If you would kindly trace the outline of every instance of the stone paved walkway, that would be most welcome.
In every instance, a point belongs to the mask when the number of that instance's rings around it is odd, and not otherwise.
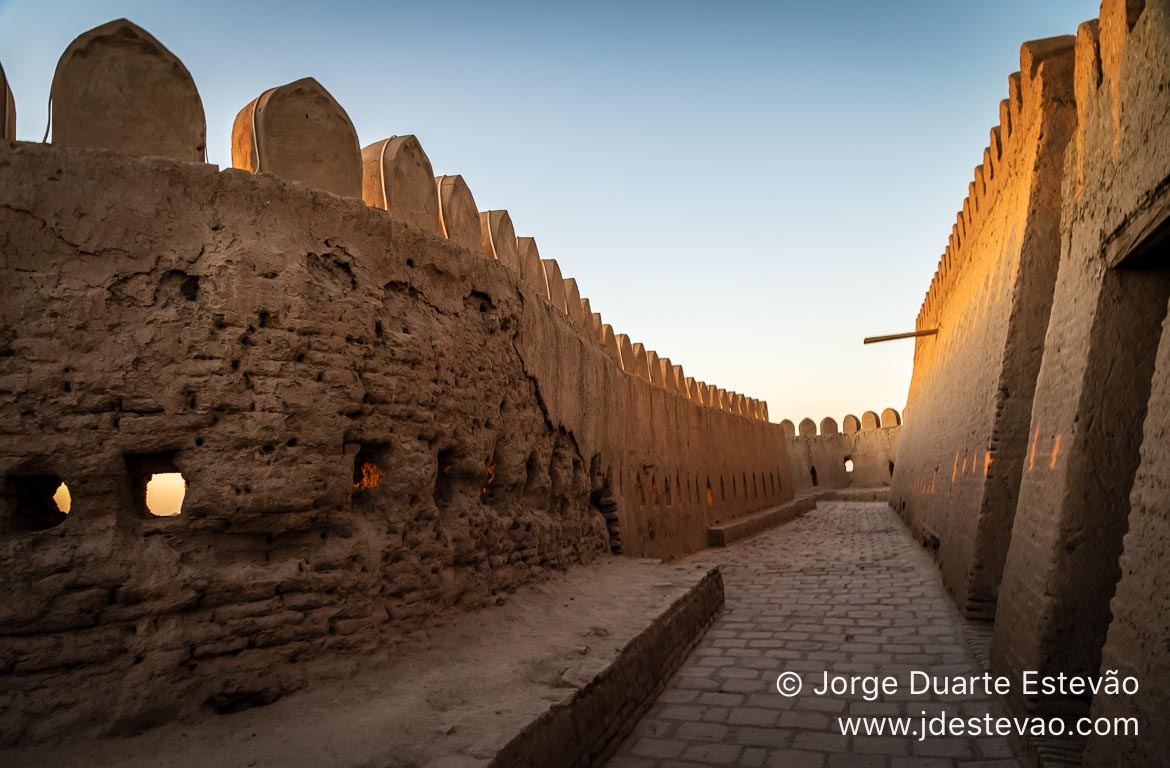
[[[897,675],[904,682],[912,669],[935,675],[982,674],[982,669],[963,640],[962,622],[945,591],[932,560],[911,537],[896,514],[883,503],[820,502],[818,508],[791,523],[726,549],[704,551],[692,561],[720,565],[726,589],[726,610],[610,762],[610,768],[665,768],[669,766],[764,766],[780,768],[1018,768],[1010,744],[1004,738],[842,736],[836,718],[841,715],[936,715],[941,708],[949,715],[969,717],[1000,710],[988,697],[912,695],[906,690],[870,703],[860,696],[815,696],[811,692],[824,673]],[[776,691],[776,675],[791,669],[805,676],[803,695],[785,699]]]

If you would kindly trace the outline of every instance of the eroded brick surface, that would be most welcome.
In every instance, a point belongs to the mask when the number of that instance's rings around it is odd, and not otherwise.
[[[59,145],[0,142],[0,547],[0,746],[136,732],[144,727],[275,700],[335,674],[314,669],[375,653],[433,623],[442,611],[494,604],[511,591],[609,551],[648,557],[673,557],[702,548],[711,519],[732,520],[793,498],[780,427],[689,399],[619,368],[594,335],[508,268],[364,204],[271,175]],[[154,473],[181,474],[184,492],[178,516],[148,512],[147,486]],[[67,515],[50,496],[63,484],[71,497]]]
[[[821,502],[817,509],[789,524],[733,547],[703,552],[693,558],[696,563],[719,565],[724,572],[727,609],[609,764],[611,768],[653,768],[731,765],[825,768],[860,766],[879,768],[1016,768],[1011,745],[999,738],[931,738],[841,735],[837,719],[841,715],[916,716],[945,709],[949,715],[970,716],[998,710],[998,703],[986,697],[909,696],[903,684],[897,694],[870,702],[859,696],[816,696],[822,673],[895,675],[904,681],[914,669],[937,675],[979,674],[983,671],[963,639],[962,622],[946,593],[930,556],[916,544],[895,513],[882,503]],[[792,699],[775,691],[776,675],[789,669],[805,676],[804,691]]]

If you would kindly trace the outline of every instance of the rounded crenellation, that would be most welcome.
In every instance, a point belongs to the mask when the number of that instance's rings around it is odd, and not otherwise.
[[[232,132],[232,161],[234,167],[256,173],[266,172],[345,197],[362,198],[363,172],[362,152],[355,129],[348,115],[327,90],[313,78],[307,77],[290,83],[267,89],[237,113]]]
[[[275,175],[66,146],[5,143],[0,171],[0,202],[13,209],[35,199],[49,230],[20,226],[9,233],[15,256],[0,268],[15,300],[6,303],[13,350],[58,343],[60,355],[12,355],[8,361],[23,390],[3,405],[10,424],[47,402],[58,429],[21,428],[0,468],[5,610],[24,633],[0,678],[35,687],[62,730],[116,709],[126,722],[140,722],[239,691],[239,681],[286,675],[287,660],[369,650],[425,626],[438,612],[479,603],[603,552],[668,559],[704,547],[709,527],[790,502],[795,490],[780,429],[751,421],[742,396],[734,398],[736,418],[682,400],[692,388],[681,367],[659,356],[660,388],[624,375],[614,330],[590,310],[588,335],[547,303],[547,292],[481,252],[479,212],[455,193],[468,188],[445,177],[427,183],[441,216],[439,235],[395,217],[396,188],[385,140],[371,164],[386,183],[382,207]],[[150,334],[113,333],[93,320],[88,294],[95,283],[115,286],[112,321]],[[155,513],[146,497],[154,473],[171,477],[184,492],[176,514]],[[516,520],[491,547],[465,546],[467,520]],[[102,609],[102,634],[134,638],[134,648],[87,640],[92,612],[77,613],[75,596]],[[49,329],[16,321],[27,306],[64,309]],[[33,712],[3,734],[55,736]],[[470,243],[454,239],[455,204],[471,215]],[[128,674],[141,682],[149,695],[127,701],[116,684]],[[257,609],[296,629],[290,633],[253,620]],[[56,574],[64,561],[74,568],[65,601]],[[169,631],[134,635],[134,627],[155,619]],[[175,662],[133,666],[136,653]],[[66,510],[50,495],[60,485],[70,496]],[[187,638],[179,658],[172,653],[174,637]],[[82,247],[111,257],[76,258]],[[221,624],[230,643],[206,629]],[[236,652],[255,637],[256,653]]]
[[[143,156],[159,156],[187,162],[203,162],[206,154],[206,125],[202,102],[191,75],[179,59],[149,33],[126,19],[117,19],[78,35],[61,56],[53,77],[50,93],[53,142]]]
[[[417,138],[411,135],[390,137],[362,148],[362,199],[367,205],[382,209],[394,218],[404,221],[434,234],[442,236],[439,197],[436,193],[433,168],[430,161]]]
[[[310,76],[263,91],[237,114],[232,129],[232,165],[252,173],[268,173],[343,197],[359,199],[392,217],[500,263],[565,315],[571,324],[613,359],[620,369],[667,393],[722,412],[767,423],[767,403],[686,377],[681,366],[606,326],[573,278],[564,277],[556,259],[542,259],[533,237],[517,237],[510,214],[503,210],[478,211],[470,188],[460,175],[436,175],[419,139],[412,135],[392,136],[362,147],[350,116],[325,87]],[[205,161],[206,127],[199,92],[184,65],[151,34],[122,18],[80,35],[62,55],[53,80],[53,141],[143,156],[152,155],[193,162]],[[15,102],[0,68],[0,139],[15,137]],[[87,63],[102,61],[101,73]]]
[[[521,268],[520,257],[517,248],[517,240],[511,218],[506,210],[480,211],[481,248],[485,256],[495,260],[516,274],[524,277]]]
[[[469,187],[460,175],[436,176],[434,180],[438,207],[440,229],[439,235],[473,252],[481,252],[480,225],[477,207]]]
[[[841,434],[848,435],[859,432],[897,427],[902,425],[902,414],[890,406],[881,411],[880,415],[875,411],[864,411],[860,418],[853,414],[847,414],[840,423],[832,417],[825,417],[818,423],[807,417],[803,419],[796,426],[790,419],[785,419],[780,422],[781,428],[787,438],[828,436]]]
[[[520,273],[525,282],[532,286],[547,301],[549,297],[548,286],[543,266],[535,239],[531,237],[517,237],[517,250],[520,267]]]

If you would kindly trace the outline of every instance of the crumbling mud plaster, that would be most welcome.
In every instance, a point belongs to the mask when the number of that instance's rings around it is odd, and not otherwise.
[[[703,406],[623,372],[600,345],[504,265],[395,220],[379,209],[263,174],[45,145],[5,144],[0,155],[0,264],[6,289],[1,307],[0,479],[6,505],[0,537],[0,674],[4,679],[5,744],[85,730],[128,731],[205,707],[228,709],[268,701],[305,683],[302,664],[318,656],[366,650],[449,607],[481,604],[549,570],[589,560],[620,545],[629,554],[666,557],[701,548],[710,519],[746,514],[792,497],[780,427]],[[155,519],[144,512],[135,469],[161,456],[182,472],[188,486],[181,515]],[[28,480],[52,476],[69,485],[73,508],[54,527],[29,531],[14,506]],[[377,484],[364,486],[366,463],[376,466]]]
[[[872,412],[866,412],[871,417],[864,420],[865,428],[855,415],[847,415],[844,420],[847,429],[842,433],[833,417],[825,417],[818,426],[810,419],[802,419],[800,433],[796,434],[791,422],[787,420],[780,422],[785,433],[794,486],[796,494],[847,488],[879,488],[888,486],[895,471],[895,461],[901,427],[901,417],[895,409],[887,408],[880,419]]]
[[[92,724],[126,730],[193,706],[230,707],[274,698],[302,682],[297,662],[318,654],[361,650],[449,605],[479,604],[550,569],[593,558],[610,547],[604,520],[590,504],[588,466],[568,432],[550,423],[517,349],[523,302],[508,274],[361,204],[248,173],[35,145],[8,145],[0,158],[3,276],[3,441],[0,448],[5,500],[26,475],[58,475],[72,491],[69,519],[46,531],[21,530],[9,507],[0,541],[4,598],[0,602],[0,665],[5,679],[6,743]],[[130,470],[139,457],[169,455],[189,484],[181,515],[167,520],[143,515]],[[355,462],[369,460],[382,472],[377,487],[355,490]]]
[[[461,176],[434,176],[415,137],[377,142],[363,153],[346,112],[311,77],[265,91],[239,113],[233,129],[233,170],[219,171],[188,146],[202,133],[202,104],[183,66],[149,34],[123,19],[82,36],[76,44],[117,72],[111,94],[85,92],[72,103],[66,143],[0,143],[0,501],[0,745],[76,734],[130,732],[206,708],[223,711],[265,703],[306,684],[312,667],[369,651],[421,626],[447,608],[481,605],[550,571],[613,553],[669,558],[705,546],[707,526],[792,499],[785,442],[761,404],[702,402],[667,360],[650,380],[635,377],[613,333],[551,259],[541,260],[532,238],[517,239],[507,212],[479,213]],[[149,483],[156,473],[180,473],[185,492],[179,515],[156,518],[149,510]],[[53,86],[62,97],[85,88],[67,52]],[[83,110],[111,105],[128,82],[142,91],[87,128]],[[113,117],[134,131],[110,130]]]
[[[1012,705],[1045,714],[1138,718],[1140,735],[1089,736],[1083,762],[1092,767],[1162,765],[1170,751],[1170,668],[1166,665],[1170,617],[1165,575],[1170,573],[1167,442],[1170,431],[1170,334],[1165,323],[1170,303],[1170,44],[1170,1],[1105,0],[1100,19],[1081,24],[1075,37],[1024,45],[1018,77],[974,187],[919,317],[918,328],[939,327],[938,336],[920,338],[890,500],[938,554],[946,583],[971,616],[994,618],[993,670],[1016,679],[1026,670],[1045,674],[1134,676],[1141,684],[1136,696],[1025,697],[1017,691]]]

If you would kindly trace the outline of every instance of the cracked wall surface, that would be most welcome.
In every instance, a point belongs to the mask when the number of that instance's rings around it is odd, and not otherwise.
[[[666,558],[702,547],[710,519],[743,515],[792,497],[785,446],[777,425],[706,405],[621,370],[600,342],[503,265],[361,203],[262,174],[60,146],[0,144],[0,479],[5,505],[0,523],[0,743],[12,744],[86,733],[125,733],[208,709],[222,711],[263,704],[427,624],[446,609],[483,605],[552,571],[612,552]],[[49,475],[67,483],[73,504],[59,525],[31,531],[14,506],[22,488]],[[167,465],[181,472],[188,485],[180,516],[152,517],[142,507],[143,474]],[[359,488],[364,464],[378,467],[378,484]],[[706,485],[722,480],[732,494],[708,497]]]

